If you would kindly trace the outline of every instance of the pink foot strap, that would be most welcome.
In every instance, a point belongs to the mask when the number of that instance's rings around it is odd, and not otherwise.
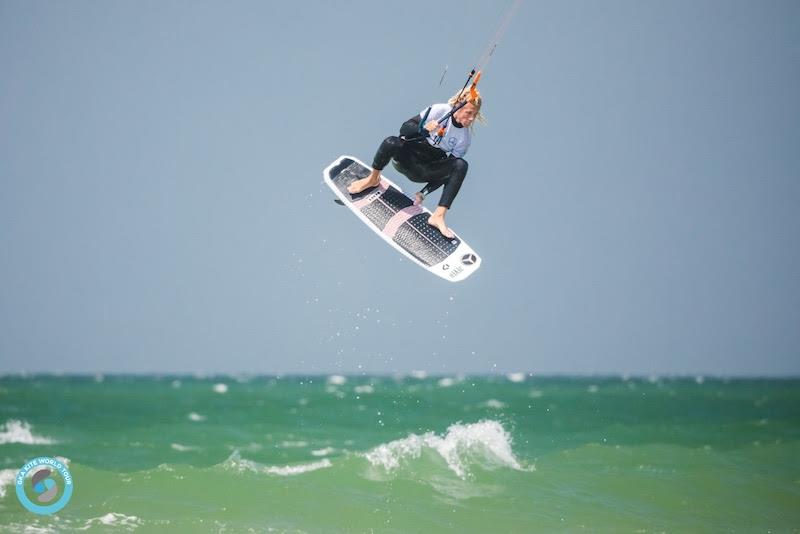
[[[383,230],[383,233],[393,239],[399,229],[407,220],[416,215],[423,213],[423,208],[420,206],[413,205],[399,211],[391,218],[389,220]]]

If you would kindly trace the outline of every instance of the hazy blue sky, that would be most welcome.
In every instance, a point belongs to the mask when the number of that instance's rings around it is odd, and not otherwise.
[[[382,139],[418,110],[455,92],[488,43],[507,3],[356,2],[0,1],[0,372],[382,372],[457,372],[800,374],[800,3],[793,1],[525,1],[480,82],[489,126],[478,128],[468,158],[471,170],[447,220],[484,258],[481,270],[462,284],[450,284],[409,263],[333,201],[320,172],[336,156],[349,153],[369,162]],[[392,171],[386,173],[408,190],[412,184]]]

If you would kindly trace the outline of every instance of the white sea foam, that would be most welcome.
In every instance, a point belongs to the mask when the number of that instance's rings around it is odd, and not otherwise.
[[[220,394],[224,394],[228,392],[228,385],[227,385],[223,383],[218,383],[213,386],[213,391]]]
[[[445,388],[447,387],[451,387],[456,383],[455,379],[451,378],[443,378],[438,381],[438,386]]]
[[[8,420],[4,425],[0,426],[0,444],[17,443],[31,445],[46,445],[58,443],[52,438],[42,436],[38,436],[32,433],[30,424],[24,421],[14,420]]]
[[[242,459],[238,451],[234,451],[222,466],[226,468],[241,472],[249,471],[255,473],[282,476],[293,476],[331,467],[333,463],[327,458],[317,461],[309,463],[281,466],[266,466],[250,460]]]
[[[303,448],[308,446],[308,442],[304,441],[283,441],[277,446],[280,448]]]
[[[510,373],[506,375],[507,379],[512,382],[516,383],[520,383],[524,381],[526,377],[525,373],[518,372],[516,373]]]
[[[87,520],[84,526],[78,529],[81,530],[87,530],[93,527],[98,526],[118,527],[134,529],[142,525],[142,520],[135,516],[129,516],[119,513],[112,512],[103,516]]]
[[[187,416],[189,420],[196,422],[202,422],[206,420],[206,416],[201,415],[195,412],[191,412]]]
[[[411,376],[416,379],[423,380],[427,378],[428,374],[426,371],[418,370],[416,370],[411,372]]]
[[[0,470],[0,500],[6,496],[6,486],[13,486],[17,471],[12,469],[7,469],[5,470]]]
[[[177,443],[172,443],[171,446],[172,449],[181,452],[185,452],[197,450],[200,448],[196,446],[190,446],[184,445]]]
[[[4,525],[8,532],[20,532],[26,534],[55,534],[58,532],[53,526],[39,526],[37,519],[37,524],[32,524],[28,522],[24,524],[16,524],[12,523],[7,525]],[[68,525],[69,521],[66,522]]]
[[[494,399],[489,399],[489,400],[482,404],[482,406],[489,408],[496,409],[502,409],[507,407],[507,404],[501,401]]]
[[[290,476],[302,474],[320,469],[331,467],[333,463],[328,459],[324,459],[319,461],[305,464],[282,466],[267,466],[264,468],[264,472],[280,476]]]
[[[356,386],[354,389],[355,393],[360,394],[370,394],[374,393],[374,387],[371,385],[359,385],[361,386]]]
[[[327,378],[327,383],[331,385],[343,385],[345,384],[347,380],[345,376],[339,375],[332,375]]]
[[[311,454],[316,457],[327,456],[336,452],[336,449],[335,449],[331,447],[326,447],[326,448],[314,450],[311,451]]]
[[[421,435],[411,434],[406,438],[390,442],[374,448],[364,455],[373,467],[383,467],[388,473],[396,470],[409,460],[419,458],[425,450],[435,451],[446,463],[450,470],[463,479],[469,475],[468,464],[475,463],[491,469],[500,466],[520,470],[524,470],[512,452],[510,435],[498,421],[484,420],[474,424],[454,424],[449,427],[445,436],[441,437],[431,432]]]

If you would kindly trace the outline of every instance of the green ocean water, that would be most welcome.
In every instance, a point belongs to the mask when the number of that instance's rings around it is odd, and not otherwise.
[[[38,376],[0,377],[0,531],[17,532],[499,532],[800,532],[800,380],[726,380],[710,378],[573,378],[512,375],[484,377],[365,376],[263,377],[114,376],[100,377]],[[75,484],[71,502],[54,516],[36,516],[22,507],[15,492],[15,473],[37,455],[66,459]]]

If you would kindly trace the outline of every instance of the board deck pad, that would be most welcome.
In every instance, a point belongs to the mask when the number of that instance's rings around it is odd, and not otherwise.
[[[352,156],[341,156],[323,171],[324,180],[334,192],[338,199],[387,242],[410,259],[430,272],[450,281],[459,281],[465,279],[479,268],[482,259],[457,235],[452,239],[447,238],[437,229],[426,222],[432,213],[422,205],[417,205],[397,186],[382,175],[379,185],[352,196],[346,189],[352,182],[367,177],[372,169]]]

